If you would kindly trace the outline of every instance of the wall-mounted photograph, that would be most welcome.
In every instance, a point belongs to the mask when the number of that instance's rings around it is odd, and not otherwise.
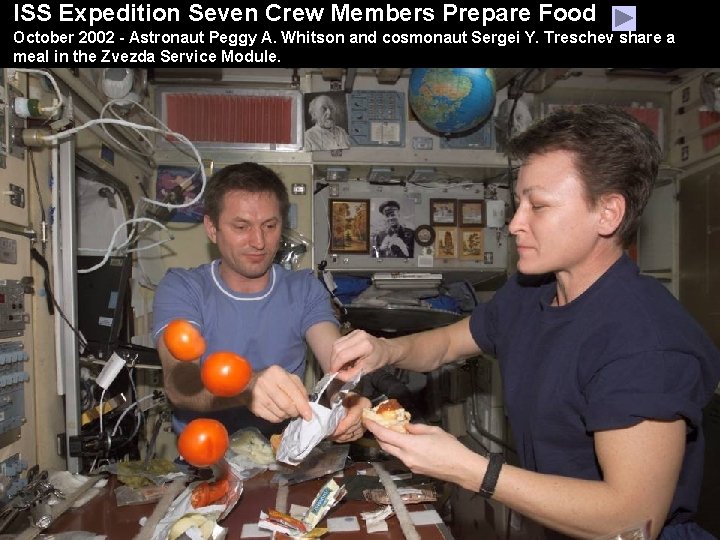
[[[194,199],[202,188],[202,178],[196,169],[179,166],[159,165],[157,169],[156,188],[156,200],[172,204],[181,204],[186,203]],[[204,213],[202,200],[190,206],[174,209],[168,221],[197,223],[202,222]]]
[[[435,240],[436,235],[435,231],[433,227],[429,225],[419,225],[415,230],[415,242],[419,245],[423,247],[428,247],[433,245]]]
[[[371,199],[371,207],[370,220],[372,243],[372,255],[378,258],[410,258],[414,256],[414,230],[415,226],[414,217],[414,202],[404,197],[399,197],[392,199],[385,199],[375,198]]]
[[[486,223],[485,201],[481,199],[474,199],[472,200],[462,200],[458,201],[459,205],[459,226],[484,227]]]
[[[304,100],[306,113],[305,118],[305,126],[309,126],[304,133],[304,149],[308,151],[335,150],[351,148],[350,139],[348,131],[346,96],[345,92],[305,93]]]
[[[484,260],[484,229],[480,228],[460,228],[460,259],[465,260]]]
[[[497,108],[497,113],[494,119],[495,133],[498,152],[503,152],[510,138],[523,132],[532,124],[534,117],[533,111],[534,107],[533,100],[533,95],[529,93],[525,93],[517,99],[506,99],[499,104]]]
[[[465,199],[458,201],[458,224],[462,227],[485,227],[485,201],[482,199]]]
[[[442,259],[454,259],[458,257],[458,248],[457,227],[435,227],[436,236],[435,239],[435,258]]]
[[[370,248],[369,213],[370,199],[330,199],[329,204],[329,214],[331,226],[330,252],[367,254]]]
[[[430,225],[457,225],[457,201],[454,199],[429,199],[430,211]]]

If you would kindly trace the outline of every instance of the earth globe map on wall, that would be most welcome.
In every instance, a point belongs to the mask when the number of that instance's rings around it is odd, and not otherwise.
[[[446,136],[466,132],[480,125],[494,110],[496,84],[493,70],[488,68],[413,68],[410,75],[408,92],[410,107],[420,122],[430,130]]]

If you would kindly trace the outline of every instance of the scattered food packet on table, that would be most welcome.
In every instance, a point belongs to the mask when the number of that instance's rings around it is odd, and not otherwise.
[[[171,504],[166,514],[157,525],[152,538],[158,540],[172,539],[170,532],[174,531],[179,534],[175,538],[183,534],[195,538],[184,531],[190,527],[197,529],[194,533],[204,540],[219,540],[225,537],[227,530],[216,524],[226,517],[238,502],[243,490],[243,482],[234,473],[231,467],[225,467],[223,476],[216,480],[198,481],[192,483],[185,488]],[[211,530],[211,536],[204,535]],[[208,521],[212,521],[212,529]],[[220,496],[219,500],[214,498]]]
[[[320,405],[318,401],[338,373],[333,373],[325,376],[315,386],[310,404],[313,414],[312,420],[306,421],[301,416],[292,421],[285,429],[276,456],[276,460],[292,465],[297,465],[310,453],[312,449],[324,439],[332,434],[347,413],[341,398],[356,386],[362,375],[360,371],[353,379],[345,383],[337,394],[341,399],[333,399],[330,408]]]
[[[188,538],[200,540],[221,540],[226,537],[227,529],[219,526],[215,520],[216,519],[212,514],[194,513],[188,513],[179,518],[171,527],[167,535],[167,540],[175,540]]]
[[[398,487],[397,489],[403,502],[407,504],[426,502],[432,502],[437,500],[437,494],[433,488],[424,488]],[[363,491],[364,498],[368,501],[383,505],[391,504],[390,499],[385,489],[380,488],[378,489],[367,489]]]
[[[108,472],[116,475],[119,482],[134,488],[153,485],[160,485],[172,481],[176,478],[189,473],[188,468],[163,458],[155,458],[150,460],[146,466],[144,460],[115,462],[100,468],[100,472]]]
[[[234,489],[231,490],[231,482],[229,476],[225,476],[216,480],[202,481],[193,487],[191,493],[191,506],[196,509],[214,504],[227,504],[235,499],[236,491],[241,491],[241,486],[237,481],[233,481],[232,485]]]
[[[149,485],[136,488],[126,485],[121,485],[114,489],[114,493],[116,498],[116,505],[120,507],[124,506],[142,504],[159,501],[168,489],[171,484],[167,483],[160,485]]]
[[[345,496],[346,492],[344,486],[340,486],[331,478],[321,489],[315,497],[302,521],[312,530],[328,512],[335,505]]]
[[[224,456],[228,464],[239,478],[246,480],[268,469],[274,470],[278,467],[271,444],[267,438],[254,426],[237,430],[230,438],[229,448]]]
[[[328,441],[323,441],[311,451],[309,455],[299,464],[293,467],[285,467],[277,472],[270,481],[274,483],[279,483],[284,481],[291,485],[320,478],[329,474],[333,474],[344,469],[346,467],[350,446],[346,444],[339,444]]]
[[[361,512],[361,517],[367,524],[368,528],[372,527],[375,523],[381,522],[394,515],[394,510],[392,505],[386,505],[375,511],[369,512]]]
[[[198,538],[204,540],[220,540],[226,537],[227,530],[217,524],[219,514],[218,510],[210,511],[211,507],[206,507],[197,512],[177,513],[169,510],[167,516],[162,518],[156,527],[151,540],[176,540],[182,537]]]
[[[261,511],[258,526],[260,529],[269,530],[282,533],[295,538],[308,538],[308,534],[311,532],[302,521],[291,516],[273,509],[271,509],[266,512]]]
[[[259,528],[283,533],[295,538],[318,538],[327,532],[327,528],[318,528],[317,524],[322,520],[332,507],[336,505],[344,496],[346,492],[343,486],[339,486],[332,478],[321,488],[303,517],[299,519],[272,509],[260,514]]]

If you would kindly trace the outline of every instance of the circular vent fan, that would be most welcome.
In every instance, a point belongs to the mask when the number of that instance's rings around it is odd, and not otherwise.
[[[116,100],[120,100],[120,105],[135,103],[139,101],[146,84],[146,74],[145,70],[128,68],[104,68],[99,71],[98,85],[102,93],[109,99]]]

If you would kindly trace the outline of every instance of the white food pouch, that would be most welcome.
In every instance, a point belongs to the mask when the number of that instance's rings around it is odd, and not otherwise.
[[[276,460],[292,465],[297,465],[324,439],[333,433],[347,412],[342,403],[343,397],[356,386],[363,373],[359,372],[353,379],[345,383],[338,393],[333,399],[330,408],[320,405],[318,402],[325,390],[338,373],[327,374],[317,383],[311,396],[310,404],[313,414],[312,420],[306,421],[301,416],[292,421],[285,429],[276,456]]]

